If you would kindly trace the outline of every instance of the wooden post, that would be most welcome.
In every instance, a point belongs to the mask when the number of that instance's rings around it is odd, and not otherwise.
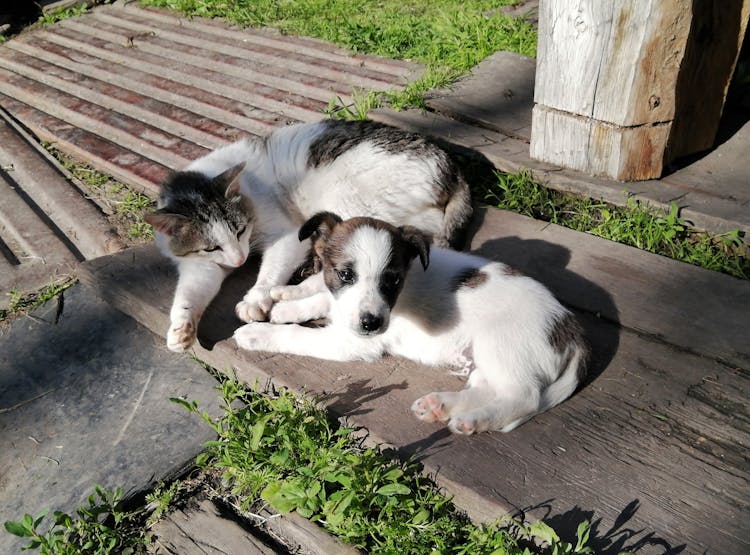
[[[597,175],[605,175],[622,180],[640,180],[660,177],[665,165],[677,158],[709,148],[713,145],[727,90],[742,42],[750,13],[750,0],[541,0],[539,14],[539,38],[530,155],[540,160]]]

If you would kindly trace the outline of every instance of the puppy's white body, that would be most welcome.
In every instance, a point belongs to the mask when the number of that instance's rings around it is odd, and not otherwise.
[[[180,275],[172,308],[168,344],[172,350],[184,350],[193,343],[198,320],[231,269],[242,264],[252,249],[264,253],[256,282],[236,307],[237,317],[246,322],[266,319],[273,302],[269,294],[271,287],[286,283],[297,268],[304,263],[308,248],[297,240],[297,230],[304,221],[321,210],[335,211],[345,216],[364,215],[377,217],[398,225],[412,225],[434,235],[436,244],[445,245],[455,241],[471,216],[471,204],[468,186],[455,172],[444,151],[421,138],[371,122],[340,122],[324,121],[280,128],[261,141],[243,140],[219,149],[191,163],[183,171],[200,173],[211,179],[242,163],[245,168],[239,176],[241,194],[251,202],[254,215],[248,226],[249,244],[246,239],[230,262],[225,253],[203,253],[190,257],[175,256],[168,247],[169,238],[157,232],[157,239],[162,251],[177,263]]]
[[[316,274],[298,287],[275,288],[271,295],[280,300],[271,311],[271,322],[298,322],[327,315],[331,324],[323,328],[310,328],[297,325],[252,324],[240,328],[234,335],[240,347],[338,360],[374,360],[386,354],[402,356],[429,366],[450,366],[455,373],[468,374],[467,388],[460,392],[435,392],[416,400],[411,410],[424,421],[448,420],[452,432],[471,433],[489,430],[509,431],[527,419],[563,401],[574,392],[584,372],[587,351],[574,318],[543,285],[528,277],[516,274],[509,266],[464,253],[434,248],[425,272],[417,261],[406,274],[403,289],[391,309],[380,294],[377,286],[392,254],[392,233],[365,227],[350,233],[342,260],[354,260],[357,282],[332,292],[327,289],[323,274]],[[363,313],[383,318],[382,333],[366,334],[361,328]]]

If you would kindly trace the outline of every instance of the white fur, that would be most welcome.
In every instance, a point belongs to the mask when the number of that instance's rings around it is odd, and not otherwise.
[[[553,322],[569,313],[545,287],[531,278],[514,274],[506,265],[468,254],[437,248],[432,249],[429,267],[424,272],[419,262],[414,262],[390,316],[390,323],[380,335],[363,335],[359,327],[359,314],[381,310],[384,304],[377,287],[378,277],[389,255],[389,233],[368,228],[366,233],[353,232],[345,251],[353,257],[358,276],[358,282],[335,297],[326,289],[322,274],[314,275],[300,285],[274,288],[272,295],[279,301],[271,311],[271,322],[301,322],[327,314],[331,321],[326,328],[310,328],[294,324],[252,323],[238,329],[234,336],[239,346],[247,349],[287,353],[341,361],[374,360],[386,354],[402,356],[426,365],[451,367],[459,374],[469,374],[466,390],[456,392],[433,392],[415,401],[411,410],[423,421],[446,421],[453,432],[467,434],[489,430],[509,431],[534,415],[561,402],[573,393],[578,384],[578,368],[586,359],[586,346],[572,341],[559,353],[549,342]],[[455,285],[457,273],[470,268],[479,269],[487,278],[475,287]]]
[[[397,225],[412,225],[439,236],[443,231],[444,211],[438,207],[434,182],[438,169],[432,160],[418,161],[390,153],[387,165],[381,153],[367,142],[348,150],[331,163],[315,168],[308,168],[309,146],[326,129],[321,122],[289,126],[275,131],[263,141],[242,140],[219,149],[189,164],[186,169],[213,177],[242,162],[246,164],[241,177],[241,193],[251,200],[254,208],[250,242],[245,240],[264,254],[256,282],[236,306],[236,315],[245,322],[266,319],[273,303],[270,293],[272,287],[286,283],[293,273],[304,261],[308,248],[297,240],[297,230],[306,219],[322,210],[334,211],[345,217],[360,215],[378,217]],[[217,293],[228,269],[240,266],[248,256],[250,248],[232,253],[200,253],[185,259],[171,256],[164,237],[156,237],[162,251],[177,262],[180,276],[171,313],[168,346],[174,350],[185,350],[193,344],[198,321],[210,301]]]

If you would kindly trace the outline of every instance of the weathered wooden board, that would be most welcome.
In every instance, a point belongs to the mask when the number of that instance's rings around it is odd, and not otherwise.
[[[252,527],[244,526],[230,510],[225,510],[213,500],[202,500],[193,506],[173,512],[156,524],[152,529],[156,537],[150,551],[156,555],[264,555],[293,553],[299,555],[355,555],[361,552],[351,546],[344,544],[314,523],[294,513],[282,515],[263,509],[256,515],[256,521]]]
[[[454,118],[498,131],[508,136],[528,141],[531,135],[531,114],[533,106],[534,82],[536,63],[535,59],[508,52],[501,51],[493,54],[478,64],[467,77],[445,89],[430,92],[426,103],[430,109]]]
[[[319,395],[333,412],[369,429],[372,440],[394,446],[400,453],[417,455],[459,504],[477,519],[494,518],[510,508],[525,509],[565,530],[586,516],[596,522],[596,545],[599,551],[615,553],[617,548],[652,544],[654,553],[686,546],[686,552],[743,553],[750,549],[748,468],[748,363],[733,367],[668,344],[664,337],[627,331],[586,312],[581,317],[595,352],[591,380],[574,398],[509,434],[486,434],[470,438],[452,437],[443,427],[418,423],[407,410],[414,398],[430,390],[462,387],[461,379],[392,357],[372,364],[323,363],[314,359],[238,351],[231,339],[194,350],[198,357],[221,369],[232,369],[241,380],[272,378],[275,383]],[[484,252],[512,261],[525,271],[539,274],[562,291],[573,291],[587,309],[637,315],[637,311],[612,301],[615,297],[634,304],[649,288],[659,289],[661,259],[651,255],[658,270],[652,279],[647,264],[625,277],[628,268],[601,261],[630,260],[637,254],[614,257],[616,245],[584,235],[574,247],[566,245],[563,230],[539,236],[541,224],[501,213],[500,219],[510,218],[507,228],[495,227],[477,235],[474,242]],[[175,274],[151,247],[86,263],[81,278],[105,298],[163,336]],[[229,336],[238,324],[231,309],[254,277],[250,268],[229,280],[216,303],[206,313],[199,332],[205,345]],[[707,305],[705,314],[691,322],[689,314],[675,322],[667,310],[664,330],[702,325],[702,320],[748,301],[735,300],[723,305]],[[675,293],[668,288],[655,297],[645,297],[642,305],[673,303]],[[705,297],[726,284],[719,275],[715,288],[707,281],[692,296]],[[598,284],[587,275],[589,265],[594,273],[610,271],[612,283]],[[721,335],[728,328],[706,329],[707,336]],[[688,268],[666,261],[682,271]]]
[[[274,555],[286,553],[286,551],[268,545],[244,528],[235,520],[221,517],[218,509],[214,503],[205,499],[194,508],[175,511],[151,528],[156,537],[150,551],[155,555]]]
[[[531,143],[531,154],[533,158],[594,174],[602,174],[626,181],[660,177],[665,165],[683,156],[710,148],[713,144],[727,91],[745,31],[750,3],[743,0],[730,0],[716,10],[712,3],[698,3],[685,0],[636,0],[629,2],[587,0],[575,3],[551,0],[540,6],[538,59]]]

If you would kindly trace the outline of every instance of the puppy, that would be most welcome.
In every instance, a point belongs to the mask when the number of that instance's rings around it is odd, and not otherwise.
[[[271,294],[278,300],[271,313],[271,323],[251,323],[236,330],[234,337],[240,348],[288,353],[341,361],[373,360],[388,354],[402,356],[426,365],[452,367],[454,373],[468,375],[467,388],[457,392],[432,392],[416,400],[411,408],[418,419],[428,422],[447,421],[452,433],[467,434],[492,430],[510,431],[531,417],[562,402],[573,393],[585,374],[588,350],[580,327],[572,313],[562,306],[543,285],[503,264],[460,252],[430,247],[429,238],[412,226],[395,227],[377,219],[359,217],[345,220],[325,211],[308,219],[299,232],[300,240],[311,238],[323,270],[298,286],[275,287]],[[295,324],[279,325],[272,322],[300,322],[324,316],[331,321],[327,327],[311,328]]]

